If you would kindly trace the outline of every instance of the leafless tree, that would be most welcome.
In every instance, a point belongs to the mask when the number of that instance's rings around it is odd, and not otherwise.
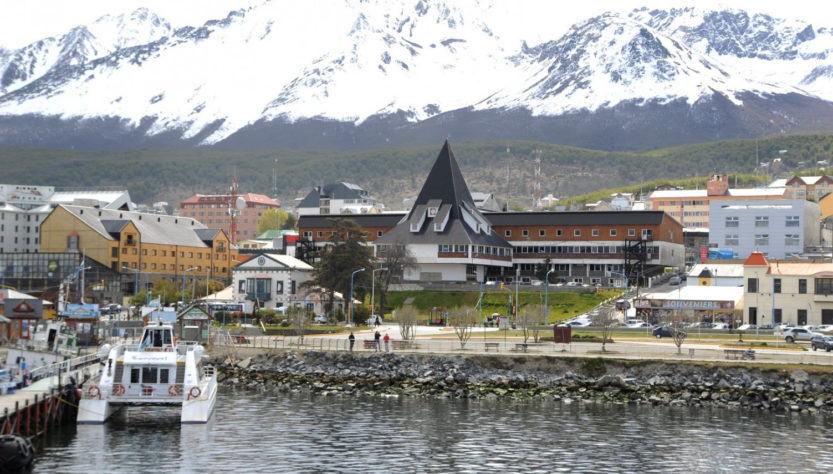
[[[450,316],[450,323],[454,329],[455,333],[459,340],[461,345],[461,349],[464,349],[466,344],[471,337],[474,325],[473,316],[473,312],[470,308],[458,307],[453,309],[449,312]]]
[[[303,343],[305,331],[309,323],[309,320],[306,309],[299,306],[294,306],[287,311],[289,320],[293,322],[300,345]]]
[[[417,268],[416,260],[406,245],[402,243],[394,243],[396,244],[377,247],[377,260],[381,268],[387,269],[380,272],[378,284],[379,297],[380,301],[379,310],[379,314],[384,314],[385,307],[387,303],[387,292],[391,282],[399,281],[407,271]],[[375,301],[370,303],[375,305]]]
[[[618,325],[619,321],[618,317],[619,311],[612,307],[608,308],[602,309],[590,318],[593,325],[601,328],[602,346],[602,352],[606,351],[606,343],[610,338],[613,329]]]
[[[687,324],[696,320],[697,318],[692,310],[676,310],[674,311],[667,311],[663,320],[663,328],[667,329],[671,336],[677,348],[678,354],[681,354],[681,346],[687,335],[685,328]]]
[[[418,317],[418,311],[412,306],[405,306],[400,309],[395,311],[395,319],[399,326],[401,336],[403,340],[413,340],[415,337],[415,333]]]
[[[535,343],[539,342],[539,334],[544,321],[544,307],[541,305],[527,305],[519,313],[517,320],[517,325],[521,328],[523,337],[523,343],[526,344],[531,334]]]

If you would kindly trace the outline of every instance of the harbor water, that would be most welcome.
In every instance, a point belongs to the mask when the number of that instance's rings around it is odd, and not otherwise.
[[[740,409],[633,406],[538,400],[467,400],[384,397],[322,396],[304,392],[268,394],[222,387],[214,415],[207,425],[179,425],[178,412],[159,408],[131,408],[118,413],[106,425],[64,426],[39,441],[35,472],[341,472],[778,472],[831,472],[833,468],[833,418],[823,415],[748,411]]]

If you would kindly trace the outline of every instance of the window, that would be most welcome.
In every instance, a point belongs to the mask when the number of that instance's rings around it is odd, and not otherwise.
[[[725,219],[725,227],[739,227],[739,217],[737,216],[727,216]]]
[[[756,216],[755,219],[755,227],[768,227],[769,223],[769,217],[767,216]]]
[[[78,248],[78,235],[72,234],[74,235],[69,235],[67,239],[67,249],[70,250],[77,250]]]
[[[157,367],[141,367],[142,377],[142,383],[149,384],[156,384],[158,379],[157,378]]]
[[[592,229],[591,231],[591,235],[594,237],[598,237],[599,235],[599,230],[597,229]]]
[[[539,237],[545,237],[546,235],[546,230],[544,229],[539,229]]]
[[[279,294],[283,294],[283,286],[284,286],[282,281],[276,281],[276,294],[281,295]]]
[[[749,278],[747,282],[747,292],[751,293],[755,293],[758,292],[758,279],[756,278]]]
[[[508,229],[506,230],[505,231],[505,237],[511,237],[512,233],[512,231]]]
[[[797,234],[786,234],[785,237],[785,245],[790,246],[796,246],[800,245],[799,235]]]
[[[529,237],[529,231],[527,229],[523,229],[522,232],[522,236],[525,237]]]
[[[142,255],[147,255],[147,249],[142,249]]]
[[[617,230],[615,229],[610,229],[610,234],[609,232],[610,237],[616,237],[617,235]]]
[[[382,237],[383,233],[384,232],[380,230],[378,231],[377,232],[377,237]]]
[[[807,280],[805,279],[799,279],[798,282],[798,293],[801,294],[806,294],[807,292]]]
[[[755,246],[768,246],[769,244],[769,235],[767,234],[756,234],[755,237],[754,242]]]
[[[779,308],[775,308],[774,311],[774,324],[780,324],[782,321],[782,310]]]
[[[113,258],[117,258],[118,256],[118,249],[117,247],[113,247],[112,249],[111,247],[111,257]]]
[[[785,223],[786,227],[799,227],[800,223],[799,216],[788,216],[786,217],[786,221]]]
[[[797,312],[797,324],[800,325],[806,325],[807,323],[807,310],[805,309],[798,309]]]
[[[131,384],[136,384],[140,383],[140,368],[136,367],[135,367],[131,369],[131,377],[130,375]]]
[[[739,235],[737,234],[726,234],[724,242],[724,245],[729,246],[738,246],[739,244]]]
[[[815,278],[815,294],[829,295],[833,294],[833,278]]]
[[[773,289],[774,293],[781,293],[781,279],[776,277],[773,281]]]
[[[576,237],[580,237],[581,235],[581,230],[579,229],[575,229],[574,232],[574,236]]]
[[[563,235],[563,230],[559,229],[558,229],[556,231],[556,236],[560,236],[559,237]]]
[[[636,233],[635,229],[628,229],[628,235],[629,237],[633,237],[637,234]]]

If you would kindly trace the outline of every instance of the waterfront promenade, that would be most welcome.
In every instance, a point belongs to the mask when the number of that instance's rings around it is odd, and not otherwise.
[[[669,338],[659,340],[635,334],[629,335],[613,334],[614,342],[606,344],[606,351],[602,351],[600,342],[553,343],[551,340],[534,344],[530,338],[526,347],[522,347],[523,339],[495,328],[475,328],[463,350],[453,328],[430,326],[417,326],[416,338],[410,343],[402,343],[398,326],[394,324],[384,324],[378,328],[381,335],[389,334],[392,339],[391,352],[406,352],[464,354],[495,353],[516,356],[598,357],[638,360],[699,361],[751,364],[788,364],[833,365],[833,352],[812,351],[808,344],[793,344],[777,343],[772,335],[761,335],[747,334],[745,340],[754,342],[755,359],[736,359],[736,339],[717,338],[712,334],[690,334],[679,350]],[[307,335],[302,339],[295,337],[249,335],[244,343],[222,340],[215,341],[215,352],[230,348],[240,352],[248,349],[349,351],[348,333],[320,335]],[[376,328],[362,328],[355,331],[356,340],[353,351],[361,353],[376,352],[373,339]],[[551,332],[542,335],[552,337]],[[381,351],[386,349],[381,342]]]

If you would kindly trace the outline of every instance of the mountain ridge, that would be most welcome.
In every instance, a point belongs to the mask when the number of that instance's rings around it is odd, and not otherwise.
[[[717,139],[833,131],[833,67],[825,62],[833,49],[832,30],[738,10],[646,9],[600,15],[574,25],[563,36],[531,45],[491,10],[496,4],[485,0],[454,2],[344,0],[319,13],[300,2],[263,2],[196,26],[175,27],[145,8],[126,15],[101,17],[90,26],[79,25],[60,37],[44,39],[17,50],[0,52],[0,145],[103,148],[216,146],[221,148],[285,146],[353,149],[433,143],[437,136],[451,135],[465,140],[528,139],[607,149],[638,149]],[[319,26],[314,37],[302,37],[297,30],[314,22]],[[659,127],[666,132],[662,138],[652,132]]]

